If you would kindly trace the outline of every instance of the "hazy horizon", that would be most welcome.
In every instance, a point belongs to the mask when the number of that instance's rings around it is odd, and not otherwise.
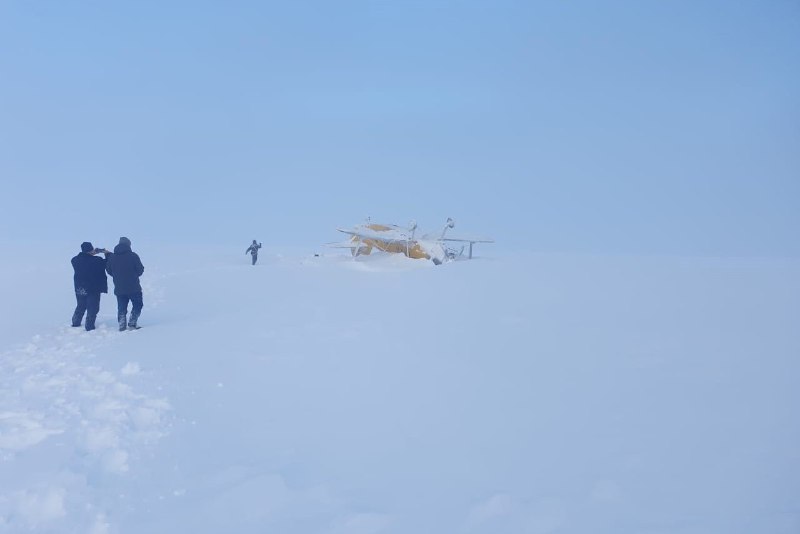
[[[6,2],[0,5],[0,178],[0,234],[13,241],[55,240],[72,243],[130,236],[135,242],[248,243],[253,237],[272,244],[320,244],[338,239],[335,228],[372,220],[403,224],[414,218],[426,232],[438,230],[448,216],[457,220],[456,231],[491,235],[502,247],[540,252],[796,258],[800,255],[800,103],[800,5],[793,2],[548,2],[261,3],[153,2],[119,5]]]

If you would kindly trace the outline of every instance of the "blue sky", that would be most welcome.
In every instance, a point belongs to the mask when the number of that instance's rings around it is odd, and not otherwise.
[[[425,229],[437,229],[449,215],[463,232],[491,234],[505,246],[542,251],[656,254],[798,257],[800,246],[800,3],[779,1],[554,2],[462,1],[326,2],[2,2],[0,6],[0,229],[4,238],[109,242],[124,234],[137,241],[247,243],[254,237],[273,244],[298,243],[312,246],[338,239],[334,227],[361,222],[366,217],[399,224],[415,218]]]

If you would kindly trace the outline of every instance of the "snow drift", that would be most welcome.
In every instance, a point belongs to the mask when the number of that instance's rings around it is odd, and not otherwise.
[[[176,251],[144,246],[136,248],[145,264],[142,331],[116,332],[113,297],[104,296],[95,333],[67,327],[72,310],[70,251],[54,249],[46,265],[5,252],[1,288],[7,308],[0,330],[0,532],[172,533],[176,532],[413,533],[586,533],[794,533],[800,529],[800,421],[797,417],[800,335],[796,327],[800,297],[800,267],[796,261],[512,255],[433,267],[430,263],[389,256],[358,258],[266,250],[254,268],[239,249]]]

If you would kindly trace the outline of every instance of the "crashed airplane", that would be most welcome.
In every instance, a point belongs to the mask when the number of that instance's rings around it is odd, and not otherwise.
[[[409,258],[431,260],[434,264],[439,265],[447,261],[464,258],[464,250],[469,243],[468,253],[465,259],[472,259],[474,243],[494,243],[492,239],[482,238],[447,237],[447,231],[455,226],[454,220],[449,217],[440,235],[425,235],[420,238],[416,238],[417,224],[412,221],[406,229],[396,225],[373,223],[369,220],[365,223],[349,229],[336,228],[338,231],[350,236],[350,241],[343,243],[332,243],[327,246],[338,248],[349,248],[353,256],[368,255],[375,249],[385,252],[403,254]],[[459,251],[454,249],[448,243],[463,243]]]

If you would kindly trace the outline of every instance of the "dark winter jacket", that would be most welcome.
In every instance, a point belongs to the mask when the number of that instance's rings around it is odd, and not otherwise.
[[[83,252],[72,258],[71,262],[74,270],[74,283],[75,291],[80,294],[95,293],[107,293],[108,289],[107,280],[105,271],[106,267],[106,259]]]
[[[260,249],[262,245],[259,243],[260,244],[253,243],[246,251],[247,254],[248,252],[252,255],[257,255],[258,253],[258,249]]]
[[[112,276],[114,283],[114,295],[128,295],[140,292],[142,291],[139,278],[144,272],[144,267],[138,255],[131,250],[130,245],[126,244],[119,244],[114,248],[114,253],[109,255],[106,266],[106,271]]]

